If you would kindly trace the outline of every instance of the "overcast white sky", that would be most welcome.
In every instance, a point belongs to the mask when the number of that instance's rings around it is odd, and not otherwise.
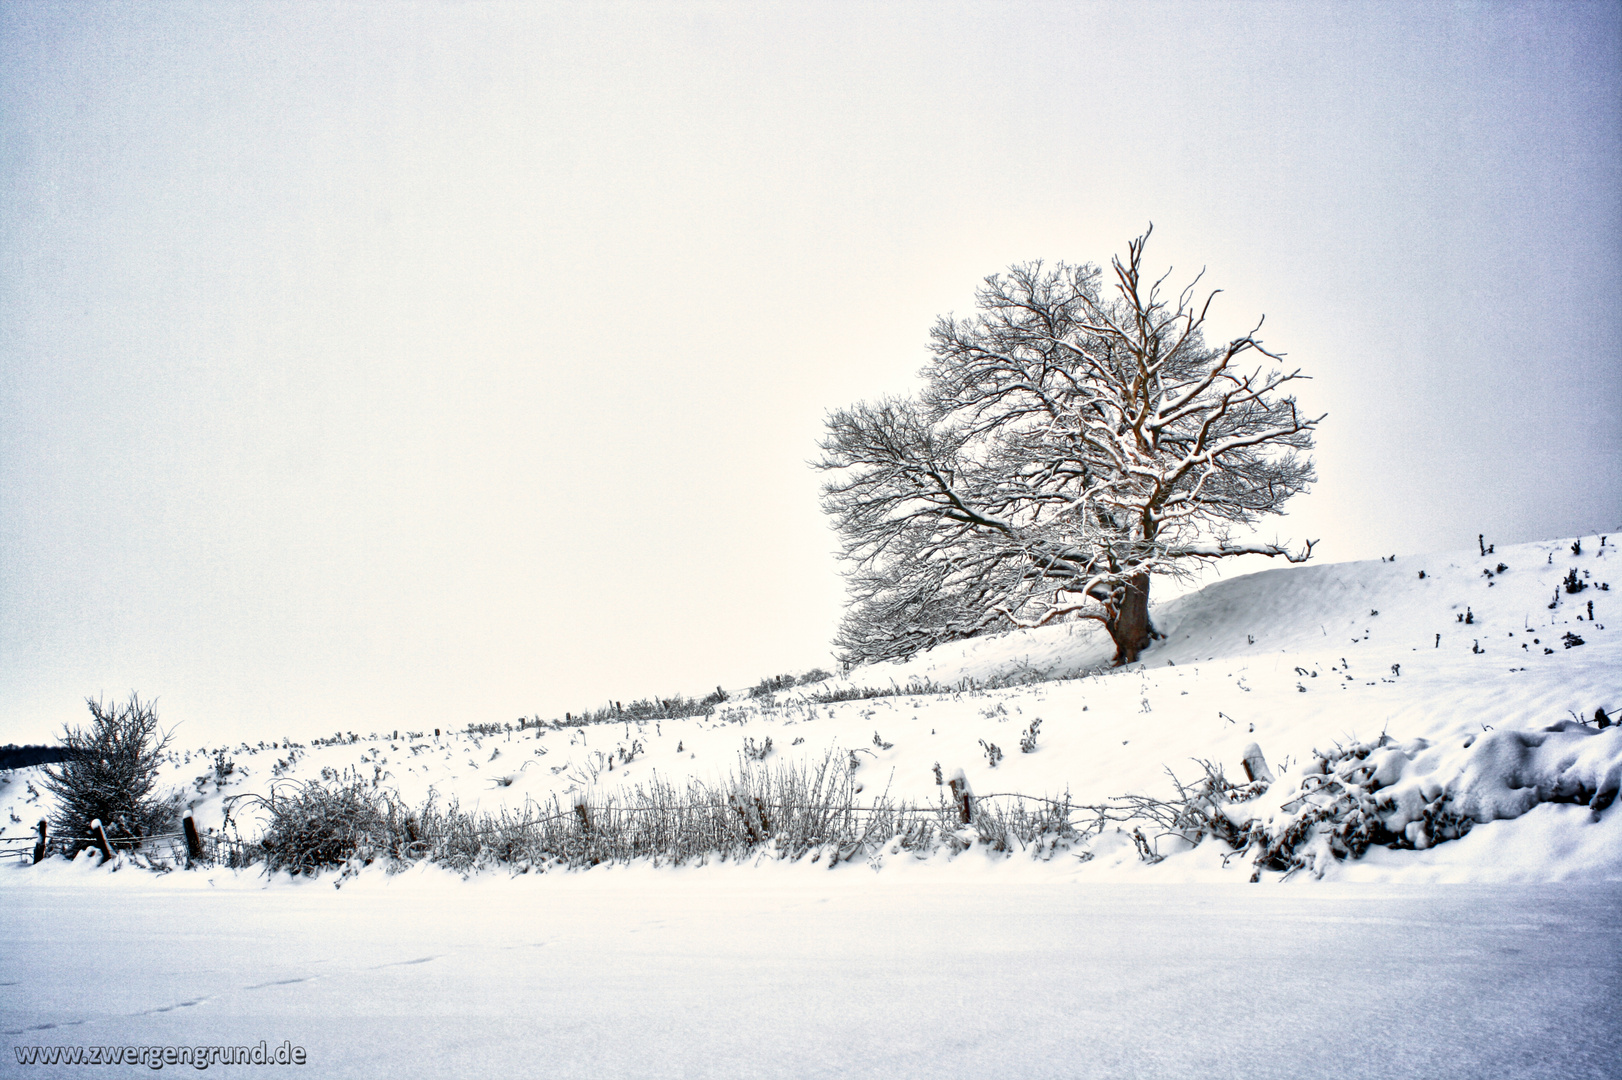
[[[979,279],[1023,259],[1105,262],[1152,219],[1151,261],[1220,285],[1218,333],[1239,332],[1266,313],[1265,341],[1313,376],[1302,403],[1323,412],[1316,485],[1267,534],[1319,538],[1326,561],[1538,538],[1622,526],[1622,7],[1615,3],[1133,3],[1054,4],[0,4],[0,741],[44,739],[85,718],[85,695],[152,695],[185,744],[508,720],[825,665],[844,591],[811,460],[827,409],[913,388],[936,314],[970,312]]]

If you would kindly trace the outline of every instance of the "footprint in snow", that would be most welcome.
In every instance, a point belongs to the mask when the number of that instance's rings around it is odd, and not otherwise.
[[[179,1009],[193,1007],[205,1003],[207,999],[200,998],[195,1000],[186,1001],[171,1005],[160,1007],[138,1015],[152,1015],[170,1012]]]
[[[35,1025],[21,1029],[10,1030],[3,1033],[7,1035],[21,1035],[31,1032],[78,1026],[88,1023],[88,1019],[75,1020],[77,1021],[49,1022]]]
[[[320,976],[304,976],[271,981],[246,987],[245,990],[256,990],[279,986],[291,985],[314,980]]]

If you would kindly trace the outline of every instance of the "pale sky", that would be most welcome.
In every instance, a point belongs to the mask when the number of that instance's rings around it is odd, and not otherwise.
[[[1152,220],[1149,262],[1218,286],[1217,336],[1240,333],[1265,313],[1264,341],[1312,377],[1300,399],[1321,413],[1317,482],[1265,536],[1321,539],[1317,557],[1334,561],[1622,528],[1622,6],[1616,3],[1131,3],[1052,4],[101,4],[0,2],[0,742],[39,741],[86,719],[85,695],[153,697],[182,745],[506,721],[827,666],[844,590],[811,461],[827,410],[915,388],[935,316],[970,313],[982,277],[1029,259],[1105,263]]]

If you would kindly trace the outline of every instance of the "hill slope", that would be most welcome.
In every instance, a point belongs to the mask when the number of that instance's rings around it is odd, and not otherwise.
[[[1176,791],[1167,769],[1186,782],[1202,775],[1201,759],[1243,780],[1241,761],[1249,744],[1258,744],[1279,781],[1246,812],[1283,822],[1322,751],[1380,741],[1383,797],[1402,804],[1386,822],[1401,833],[1445,792],[1452,812],[1467,802],[1482,824],[1462,840],[1423,851],[1372,850],[1366,859],[1317,863],[1333,875],[1541,879],[1574,875],[1622,876],[1622,836],[1615,812],[1601,814],[1569,800],[1589,802],[1622,771],[1622,733],[1576,728],[1575,721],[1622,710],[1622,623],[1606,628],[1616,598],[1608,571],[1622,561],[1609,537],[1515,545],[1485,556],[1471,552],[1277,569],[1220,582],[1153,608],[1163,636],[1136,665],[1108,671],[1109,639],[1089,625],[1052,627],[954,643],[904,663],[857,669],[850,677],[722,705],[710,716],[478,732],[343,733],[322,744],[193,749],[177,753],[163,782],[184,789],[201,827],[220,827],[227,797],[269,790],[274,781],[360,775],[419,805],[430,797],[489,812],[633,787],[654,779],[719,781],[769,744],[766,766],[848,757],[865,792],[933,804],[940,776],[961,768],[977,792],[1068,795],[1084,804],[1132,793],[1169,797]],[[1066,873],[1225,876],[1220,843],[1195,848],[1151,830],[1154,851],[1171,859],[1149,868],[1124,830],[1094,838]],[[0,806],[14,835],[40,817],[44,801],[30,795],[31,770],[19,770],[0,787]],[[925,683],[944,690],[840,701],[827,698]],[[1563,720],[1571,731],[1540,734]]]

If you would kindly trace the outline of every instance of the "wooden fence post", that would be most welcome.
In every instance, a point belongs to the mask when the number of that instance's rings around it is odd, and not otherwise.
[[[48,822],[42,818],[35,827],[40,835],[33,852],[33,862],[36,864],[44,859],[46,854]]]
[[[92,831],[106,862],[113,858],[111,847],[100,819],[94,819],[91,824]]]
[[[1268,767],[1258,743],[1253,742],[1246,747],[1243,756],[1243,766],[1246,772],[1248,780],[1252,782],[1261,781],[1271,783],[1276,779]]]
[[[183,825],[188,851],[188,864],[203,860],[203,851],[199,835],[192,816],[188,815],[183,819]]]
[[[765,828],[763,822],[763,803],[758,797],[749,804],[734,794],[728,799],[742,820],[752,845],[761,844],[765,839]]]
[[[954,801],[957,805],[961,824],[968,825],[972,823],[973,796],[965,774],[961,768],[953,773],[948,782]]]

